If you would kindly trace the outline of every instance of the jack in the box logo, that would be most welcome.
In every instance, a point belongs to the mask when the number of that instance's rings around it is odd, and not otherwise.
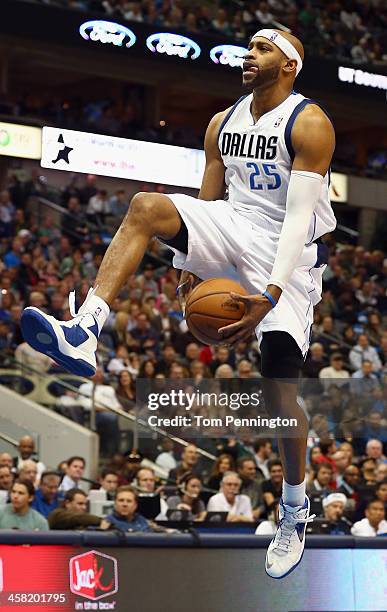
[[[112,595],[118,591],[118,567],[117,560],[110,556],[94,550],[76,556],[70,559],[69,569],[70,571],[70,589],[73,594],[95,601]]]

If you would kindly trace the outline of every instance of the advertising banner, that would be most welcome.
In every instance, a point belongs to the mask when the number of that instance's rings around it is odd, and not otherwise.
[[[200,188],[205,163],[204,151],[200,150],[135,140],[48,127],[44,127],[41,165],[46,168],[94,174],[141,181],[194,188]]]

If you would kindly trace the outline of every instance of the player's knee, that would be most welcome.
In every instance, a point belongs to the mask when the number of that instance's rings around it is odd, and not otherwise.
[[[155,206],[155,200],[154,196],[156,196],[159,194],[155,194],[146,192],[139,192],[134,195],[130,203],[129,211],[132,218],[144,218],[148,216],[154,210]]]
[[[139,192],[132,198],[129,209],[129,214],[126,220],[131,224],[135,224],[142,228],[146,227],[150,235],[156,235],[168,239],[176,235],[180,228],[181,223],[179,215],[176,208],[172,202],[167,196],[157,193]]]
[[[150,227],[156,218],[157,219],[162,211],[163,205],[163,196],[157,193],[139,192],[134,195],[131,201],[129,209],[131,221],[137,221],[141,223],[145,221]]]

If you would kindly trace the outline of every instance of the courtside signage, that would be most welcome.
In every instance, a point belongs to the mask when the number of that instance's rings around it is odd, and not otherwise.
[[[240,46],[223,44],[213,47],[210,51],[210,59],[216,64],[227,65],[233,67],[242,68],[243,60],[248,51],[247,48]]]
[[[336,202],[348,202],[348,176],[344,174],[332,172],[330,179],[330,185],[329,190],[330,200]]]
[[[200,188],[205,164],[204,150],[195,149],[115,137],[50,127],[43,127],[41,167],[100,175],[156,183],[193,188]]]
[[[169,33],[156,33],[149,36],[146,40],[146,46],[151,51],[172,56],[176,56],[182,59],[188,59],[195,60],[200,56],[201,50],[200,46],[196,42],[189,38],[179,34]]]
[[[129,48],[135,44],[136,40],[136,36],[132,30],[114,22],[99,20],[92,20],[84,23],[79,27],[79,32],[83,39],[88,41],[97,42],[104,44],[111,44],[117,46],[124,46]]]
[[[97,551],[94,550],[72,557],[69,563],[70,585],[70,591],[74,594],[87,599],[94,601],[111,596],[118,592],[118,564],[116,558]]]
[[[349,67],[339,66],[338,69],[338,79],[342,82],[363,86],[385,90],[387,90],[387,75],[367,72],[362,70]]]
[[[0,155],[7,156],[30,159],[41,159],[41,151],[42,129],[37,127],[33,127],[10,123],[0,122]]]

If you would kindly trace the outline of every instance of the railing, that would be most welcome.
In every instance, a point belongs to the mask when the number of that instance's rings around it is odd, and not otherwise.
[[[92,405],[90,413],[90,421],[91,429],[95,432],[95,420],[96,408],[94,400],[94,392],[91,397],[79,391],[79,389],[66,380],[66,378],[77,379],[81,382],[89,382],[89,379],[87,379],[64,373],[62,379],[62,375],[50,374],[43,372],[14,358],[7,356],[14,367],[11,369],[0,369],[0,375],[6,373],[17,375],[23,373],[33,384],[37,380],[45,382],[44,387],[40,384],[41,399],[47,401],[40,401],[36,397],[36,401],[45,405],[52,406],[57,403],[53,395],[50,401],[47,390],[48,385],[55,382],[64,388],[92,401]],[[139,428],[142,428],[163,438],[168,438],[177,444],[183,447],[188,446],[189,442],[177,436],[171,434],[159,427],[149,425],[147,421],[139,417],[135,414],[130,414],[119,408],[114,408],[99,401],[98,405],[122,418],[133,425],[134,440],[138,443],[133,445],[138,450]],[[198,446],[197,451],[199,455],[208,460],[215,461],[216,457],[211,453],[199,447]],[[27,394],[23,397],[29,398]]]

